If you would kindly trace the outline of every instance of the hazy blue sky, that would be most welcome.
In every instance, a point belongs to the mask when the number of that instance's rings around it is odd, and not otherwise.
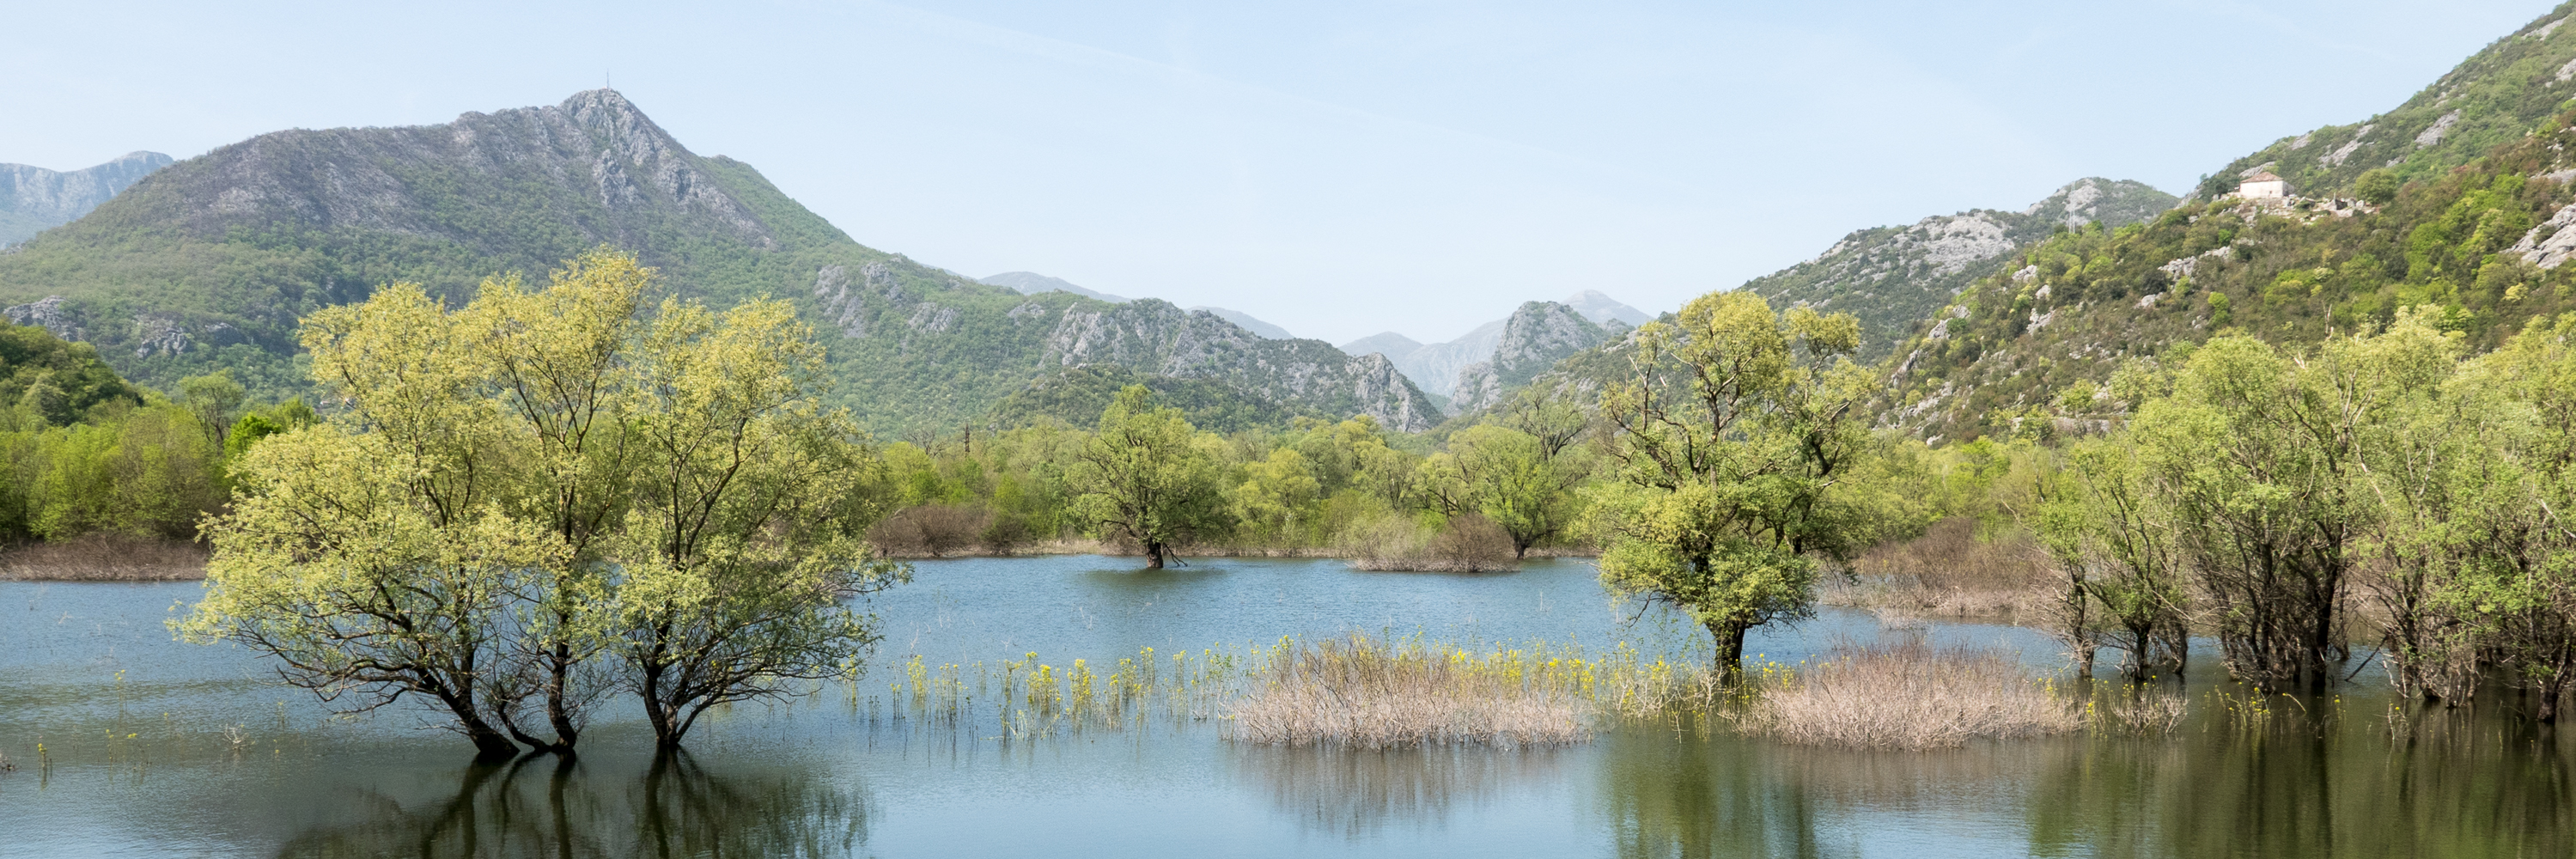
[[[2253,0],[2249,2],[1460,3],[1446,2],[760,2],[694,8],[635,2],[531,9],[528,4],[13,3],[0,75],[0,160],[69,170],[143,148],[183,157],[276,128],[439,123],[465,111],[553,103],[612,74],[618,87],[694,151],[742,158],[863,243],[974,276],[1029,269],[1113,293],[1228,306],[1335,343],[1388,328],[1428,341],[1450,338],[1525,301],[1592,288],[1653,311],[1813,256],[1849,230],[1979,207],[2020,208],[2081,175],[2139,179],[2176,193],[2239,154],[2319,125],[2357,121],[2394,106],[2468,54],[2552,8],[2535,0]]]

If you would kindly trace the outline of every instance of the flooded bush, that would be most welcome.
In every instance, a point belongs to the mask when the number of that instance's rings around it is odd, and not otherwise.
[[[2050,581],[2043,551],[2026,531],[2016,528],[1982,536],[1975,518],[1955,516],[1933,525],[1920,537],[1873,547],[1853,564],[1857,581],[1828,585],[1819,596],[1822,603],[1868,609],[1890,616],[1972,617],[2010,615],[2043,602]]]
[[[1337,548],[1350,558],[1352,567],[1359,570],[1437,572],[1488,572],[1513,569],[1517,563],[1512,539],[1504,529],[1482,516],[1470,513],[1452,517],[1437,531],[1425,529],[1407,517],[1390,515],[1359,523],[1346,530]]]
[[[2014,652],[1996,648],[1934,648],[1918,641],[1901,644],[1839,647],[1827,661],[1792,672],[1762,691],[1741,717],[1746,730],[1794,743],[1869,748],[1915,750],[1958,746],[1973,738],[2015,738],[2060,733],[2082,727],[2082,717],[2047,680],[2027,673]]]
[[[992,515],[979,507],[960,504],[932,504],[908,508],[880,521],[868,530],[868,539],[884,554],[895,557],[938,557],[985,546],[992,523]]]
[[[1361,635],[1274,650],[1263,682],[1232,707],[1230,729],[1234,739],[1261,744],[1324,745],[1363,750],[1467,744],[1524,746],[1572,744],[1587,738],[1583,718],[1591,703],[1543,674],[1535,677],[1518,653],[1471,654],[1463,650],[1381,642]]]

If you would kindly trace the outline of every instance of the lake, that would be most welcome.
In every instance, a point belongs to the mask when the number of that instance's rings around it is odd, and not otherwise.
[[[1622,641],[1667,658],[1706,660],[1705,633],[1660,613],[1611,603],[1585,561],[1538,561],[1513,574],[1357,573],[1332,560],[1192,559],[1186,568],[1140,572],[1130,559],[1073,556],[920,562],[915,582],[875,599],[886,635],[866,677],[785,706],[740,706],[700,724],[683,756],[658,759],[632,710],[607,709],[569,765],[548,757],[478,768],[466,743],[406,709],[339,720],[243,650],[173,643],[163,624],[199,595],[200,585],[0,582],[0,750],[17,769],[0,774],[0,856],[1118,856],[1122,857],[1411,856],[2567,856],[2576,853],[2576,756],[2547,729],[2513,718],[2514,700],[2453,712],[2394,707],[2376,666],[2322,699],[2255,698],[2217,679],[2214,647],[2196,651],[2191,717],[2168,737],[2071,735],[1924,753],[1843,751],[1783,746],[1689,719],[1605,724],[1591,743],[1551,750],[1462,748],[1384,753],[1251,746],[1227,740],[1218,720],[1150,719],[1122,730],[1068,729],[1017,736],[989,718],[943,721],[906,710],[894,689],[908,659],[988,669],[1034,652],[1045,663],[1268,646],[1284,636],[1376,635],[1510,646],[1541,640],[1603,648]],[[1757,630],[1748,649],[1786,663],[1889,635],[2013,649],[2056,671],[2055,645],[2031,629],[1968,623],[1888,630],[1864,613],[1830,611],[1797,627]]]

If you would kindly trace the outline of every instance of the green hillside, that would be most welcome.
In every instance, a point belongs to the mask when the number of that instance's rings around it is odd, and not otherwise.
[[[838,386],[832,396],[880,431],[968,422],[1055,368],[1116,361],[1148,374],[1219,378],[1295,407],[1340,414],[1372,413],[1391,426],[1426,426],[1438,413],[1401,377],[1312,341],[1266,341],[1214,318],[1181,313],[1183,324],[1129,325],[1121,338],[1094,337],[1113,305],[1065,294],[1023,296],[859,244],[772,185],[747,163],[692,154],[614,90],[594,90],[552,106],[466,114],[443,126],[285,131],[267,134],[164,168],[85,216],[0,257],[0,302],[11,319],[87,342],[127,377],[153,386],[228,366],[259,397],[279,397],[303,390],[294,337],[298,317],[324,306],[361,300],[385,282],[412,281],[459,302],[486,276],[512,271],[538,279],[561,261],[602,243],[634,251],[679,292],[721,305],[762,294],[790,298],[825,336]]]

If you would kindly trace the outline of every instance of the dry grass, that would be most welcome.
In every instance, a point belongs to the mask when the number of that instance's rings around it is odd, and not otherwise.
[[[198,544],[96,533],[66,541],[27,544],[0,551],[0,579],[83,581],[150,581],[203,579],[210,551]]]
[[[1918,643],[1837,648],[1831,660],[1803,669],[1763,690],[1741,717],[1745,729],[1793,743],[1904,750],[1956,747],[1973,738],[2037,737],[2081,728],[2083,715],[2046,680],[2029,675],[2013,652],[1995,649],[1937,649]]]
[[[1583,718],[1590,702],[1544,678],[1532,678],[1519,660],[1498,654],[1488,660],[1462,651],[1411,644],[1391,645],[1357,637],[1273,650],[1266,683],[1235,704],[1230,714],[1233,737],[1259,744],[1324,745],[1361,750],[1454,745],[1534,746],[1571,744],[1587,738]]]
[[[2017,528],[1980,538],[1975,520],[1960,516],[1937,523],[1916,539],[1877,546],[1855,561],[1856,583],[1832,583],[1819,594],[1825,604],[1867,609],[1892,618],[1935,617],[2007,617],[2036,608],[2047,600],[2050,578],[2042,551],[2028,533]]]

